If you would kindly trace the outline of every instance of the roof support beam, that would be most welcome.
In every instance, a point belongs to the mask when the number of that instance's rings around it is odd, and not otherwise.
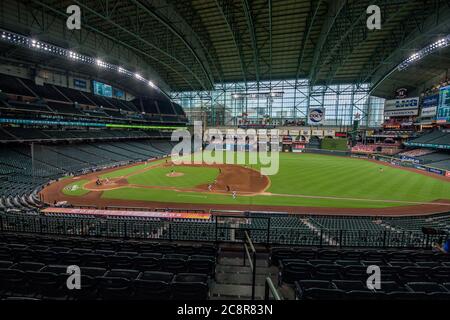
[[[340,67],[345,66],[345,64],[351,57],[352,52],[359,46],[364,43],[369,39],[377,36],[377,31],[367,31],[365,23],[363,23],[362,27],[361,25],[362,30],[352,31],[351,41],[344,42],[339,50],[339,54],[336,60],[332,58],[333,64],[332,62],[331,69],[326,80],[326,84],[330,85],[334,79]],[[398,6],[391,14],[385,13],[383,17],[383,25],[385,26],[389,24],[401,14],[405,12],[404,9],[415,4],[409,1],[405,1]]]
[[[322,26],[320,37],[318,41],[314,52],[313,61],[311,65],[309,73],[309,77],[310,81],[313,81],[316,75],[317,71],[317,66],[321,52],[327,40],[328,36],[332,29],[339,15],[347,2],[347,0],[331,0],[328,5],[329,5],[327,16]]]
[[[324,0],[319,0],[314,10],[313,7],[313,1],[311,0],[311,4],[310,13],[308,16],[307,23],[307,32],[303,34],[302,42],[301,44],[301,48],[298,60],[296,74],[296,80],[297,82],[303,65],[303,64],[305,53],[305,48],[306,44],[309,40],[310,34],[316,18],[320,7],[323,1]]]
[[[272,0],[268,0],[269,18],[269,78],[271,84],[272,78]]]
[[[259,53],[257,41],[256,37],[256,33],[254,23],[250,6],[248,0],[242,0],[245,15],[248,29],[249,29],[250,35],[253,54],[253,58],[254,62],[256,77],[257,87],[259,91],[260,76],[259,65]]]
[[[176,57],[157,46],[147,40],[143,38],[138,34],[127,29],[111,20],[110,18],[92,9],[88,6],[78,0],[73,0],[73,2],[83,8],[91,14],[99,18],[111,26],[121,31],[142,43],[147,45],[156,51],[169,58],[186,69],[205,90],[208,89],[206,85],[190,67]],[[33,0],[31,1],[45,5],[41,1],[37,0]],[[152,58],[161,63],[163,62],[160,59]],[[91,26],[92,28],[96,29],[96,32],[101,32],[97,29]],[[107,36],[111,38],[115,38],[109,35]],[[169,64],[165,63],[166,67]],[[103,35],[107,33],[102,32]],[[136,49],[134,46],[135,50],[139,50],[140,49]],[[150,57],[151,55],[146,54]],[[67,14],[63,13],[65,16]],[[50,6],[46,6],[50,8]],[[143,53],[141,49],[140,51]]]
[[[69,46],[72,45],[72,48],[82,48],[92,53],[93,48],[102,47],[102,42],[113,43],[133,53],[138,57],[149,59],[154,61],[175,73],[193,89],[191,82],[186,79],[184,74],[181,73],[170,65],[160,60],[146,52],[117,39],[114,37],[101,31],[87,23],[84,24],[84,28],[78,32],[68,32],[65,26],[65,21],[62,21],[58,18],[58,25],[62,26],[61,37],[64,39],[71,38],[75,39],[76,45],[73,41],[69,40]],[[60,17],[67,20],[68,14],[64,11],[37,0],[31,0],[33,3],[42,8],[47,16],[43,16],[43,18],[51,17]],[[170,90],[170,86],[161,79],[161,74],[159,74],[148,65],[146,67],[152,75],[157,77],[163,83],[159,84],[165,86],[167,90]],[[85,48],[84,42],[88,40],[93,41],[99,44],[93,47],[87,44]],[[38,31],[46,35],[48,26],[44,29]],[[114,56],[111,57],[114,59],[121,59]],[[31,4],[27,3],[28,9]],[[30,25],[29,27],[33,29],[34,27]],[[121,62],[129,62],[130,60]]]
[[[172,32],[176,36],[180,39],[192,54],[201,67],[212,89],[214,85],[214,80],[207,60],[197,35],[195,33],[185,21],[172,9],[166,17],[164,17],[159,13],[154,8],[139,0],[130,0],[140,8],[157,20]],[[168,4],[162,0],[152,1],[153,3],[158,2],[159,6],[168,7]],[[177,24],[182,24],[182,30],[177,30],[174,26]],[[176,21],[169,21],[170,18],[174,18]],[[189,38],[189,42],[185,40]]]
[[[239,57],[240,66],[242,75],[242,79],[244,80],[245,88],[247,88],[247,81],[245,63],[242,45],[241,37],[239,32],[236,28],[235,24],[232,19],[230,12],[230,3],[226,0],[215,0],[216,5],[219,11],[226,23],[229,31],[233,39],[235,47]]]

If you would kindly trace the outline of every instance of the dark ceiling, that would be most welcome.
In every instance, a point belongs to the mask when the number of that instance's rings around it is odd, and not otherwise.
[[[66,31],[62,22],[61,37],[70,38],[70,46],[76,41],[76,48],[80,53],[93,54],[101,51],[91,49],[100,45],[95,42],[105,38],[133,52],[141,61],[127,59],[131,67],[138,68],[147,65],[172,91],[191,90],[208,90],[217,83],[309,78],[312,84],[355,83],[376,83],[416,47],[432,41],[442,33],[442,21],[438,13],[448,12],[450,3],[446,0],[188,0],[5,0],[4,2],[18,7],[31,9],[26,19],[20,16],[6,18],[1,24],[11,26],[22,22],[31,33],[41,30],[39,34],[48,39],[58,39],[57,28],[48,25],[51,19],[64,20],[67,16],[65,10],[69,4],[80,5],[83,14],[82,31]],[[382,30],[368,30],[366,7],[375,4],[381,8],[382,20]],[[113,62],[127,60],[102,48],[105,61]],[[96,36],[96,40],[83,42],[83,32]],[[39,23],[40,10],[46,14],[47,28],[45,22]],[[417,34],[424,36],[418,41]],[[440,29],[433,28],[439,24]]]

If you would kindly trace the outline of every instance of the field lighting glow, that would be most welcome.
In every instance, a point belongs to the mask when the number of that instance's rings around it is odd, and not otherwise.
[[[38,51],[52,55],[66,58],[72,61],[88,64],[95,65],[103,69],[114,71],[129,77],[132,77],[147,84],[151,87],[160,90],[153,82],[137,73],[128,70],[120,66],[108,63],[99,58],[95,58],[74,52],[74,51],[59,47],[42,41],[12,32],[6,30],[0,29],[1,36],[0,40],[8,43]]]
[[[417,61],[440,49],[444,48],[450,45],[450,35],[448,35],[444,37],[435,42],[430,44],[418,51],[414,53],[408,58],[398,65],[397,68],[399,71],[404,70]]]

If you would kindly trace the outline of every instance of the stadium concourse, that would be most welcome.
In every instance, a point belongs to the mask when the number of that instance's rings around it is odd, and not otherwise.
[[[333,1],[329,0],[243,1],[182,0],[176,1],[100,1],[70,2],[3,0],[0,9],[0,260],[0,300],[78,301],[83,300],[264,300],[266,306],[281,300],[450,300],[450,24],[450,8],[445,1]],[[232,161],[213,163],[206,161],[205,154],[218,159],[219,154]],[[177,158],[191,159],[201,154],[203,162],[177,162]],[[182,153],[179,144],[188,141]]]

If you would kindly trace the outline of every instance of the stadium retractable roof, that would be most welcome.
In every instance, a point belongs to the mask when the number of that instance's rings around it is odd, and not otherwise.
[[[311,84],[322,85],[341,83],[377,83],[414,49],[449,31],[450,9],[448,1],[438,0],[97,0],[3,0],[1,27],[37,36],[44,40],[75,49],[81,53],[97,54],[107,61],[118,64],[122,63],[128,68],[138,70],[163,89],[176,91],[187,90],[209,90],[216,83],[310,78]],[[65,27],[66,9],[71,4],[80,5],[83,14],[81,31],[70,31]],[[368,30],[366,24],[366,8],[370,5],[380,5],[382,17],[382,29],[373,31]]]

